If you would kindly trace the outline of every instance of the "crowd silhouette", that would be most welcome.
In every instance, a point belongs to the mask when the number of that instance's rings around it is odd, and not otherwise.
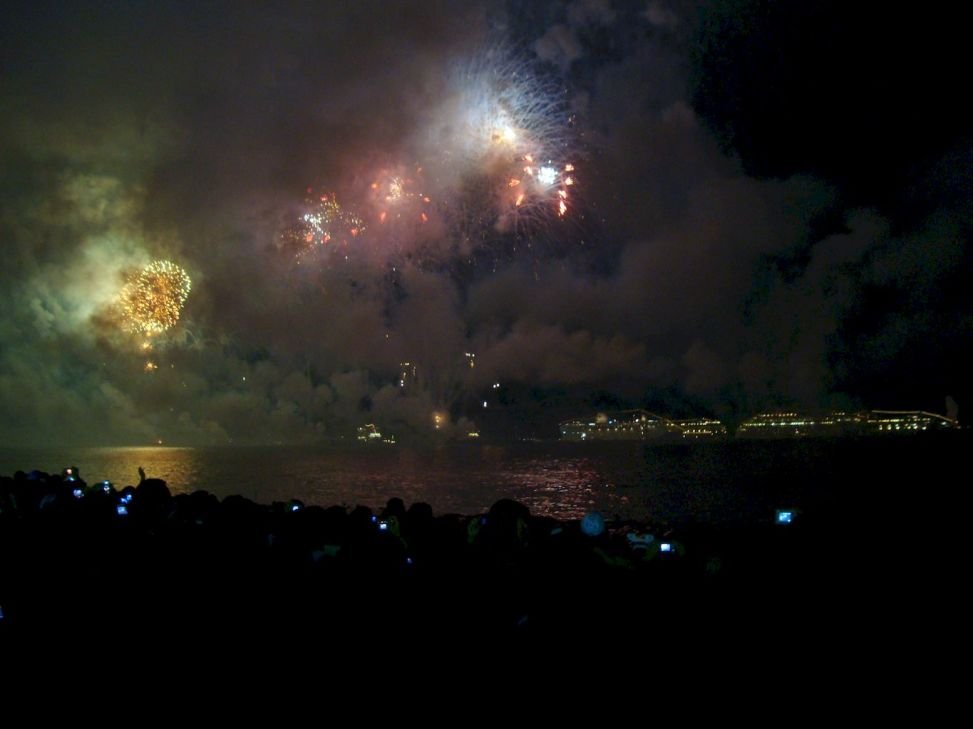
[[[237,495],[220,499],[206,491],[172,495],[165,481],[139,472],[139,483],[122,487],[105,481],[87,483],[73,466],[58,474],[19,472],[0,481],[0,636],[11,641],[84,641],[122,634],[168,646],[248,635],[252,641],[286,643],[291,639],[366,643],[395,635],[397,641],[571,639],[583,635],[618,640],[649,636],[657,643],[758,636],[772,643],[783,630],[792,642],[805,632],[792,629],[799,615],[813,615],[818,632],[838,626],[852,614],[861,563],[839,536],[854,531],[841,522],[794,510],[785,524],[771,513],[762,524],[723,526],[687,523],[676,527],[608,519],[595,511],[576,521],[561,521],[531,514],[525,505],[503,498],[481,515],[435,514],[429,504],[390,499],[384,508],[306,505],[297,500],[262,505]]]

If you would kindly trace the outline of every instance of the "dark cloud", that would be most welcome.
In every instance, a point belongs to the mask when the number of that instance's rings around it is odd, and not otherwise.
[[[773,404],[939,407],[948,393],[963,403],[970,324],[969,116],[960,100],[954,46],[934,43],[934,24],[884,10],[881,17],[819,1],[788,10],[741,0],[713,5],[673,0],[473,3],[444,1],[432,3],[277,4],[240,7],[235,3],[5,4],[3,14],[0,156],[0,227],[5,255],[0,326],[0,409],[7,443],[290,442],[345,435],[371,420],[404,436],[430,434],[434,410],[444,417],[440,433],[462,434],[481,425],[502,432],[552,434],[555,414],[613,403],[737,415]],[[530,228],[490,219],[460,163],[455,108],[469,101],[485,64],[476,58],[502,59],[522,83],[535,83],[579,169],[569,219]],[[300,214],[308,188],[335,193],[341,203],[363,200],[376,169],[408,170],[436,200],[461,187],[461,206],[431,208],[429,224],[371,238],[371,246],[296,262],[277,246],[281,229]],[[145,352],[113,320],[110,307],[125,276],[156,257],[177,260],[194,279],[182,322]],[[895,54],[899,38],[911,38],[915,51]],[[417,369],[402,383],[404,361]]]

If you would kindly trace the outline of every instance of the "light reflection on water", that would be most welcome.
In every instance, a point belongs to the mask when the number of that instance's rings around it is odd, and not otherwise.
[[[0,474],[11,475],[14,471],[36,469],[58,474],[67,465],[75,466],[89,483],[107,478],[119,488],[138,482],[138,467],[143,467],[148,475],[165,479],[174,494],[204,489],[222,497],[237,493],[262,503],[298,498],[310,504],[364,504],[374,508],[383,506],[390,497],[398,496],[408,503],[428,501],[437,513],[482,513],[500,498],[511,498],[523,502],[535,513],[566,519],[579,517],[594,508],[627,515],[628,495],[618,494],[617,468],[612,468],[609,460],[561,452],[557,446],[460,446],[421,450],[398,447],[391,448],[328,450],[282,447],[196,449],[164,447],[126,448],[0,449]]]
[[[481,514],[500,498],[511,498],[526,504],[533,513],[565,519],[578,518],[595,509],[611,516],[643,520],[723,522],[764,518],[776,505],[796,505],[823,492],[821,485],[832,482],[833,459],[823,457],[825,446],[802,444],[717,444],[651,448],[636,443],[580,444],[547,443],[500,446],[469,444],[419,450],[400,446],[341,450],[286,447],[232,448],[174,448],[0,449],[0,475],[11,475],[16,469],[59,472],[67,465],[77,466],[88,483],[107,478],[120,487],[138,482],[138,467],[142,465],[148,475],[165,479],[175,494],[204,489],[222,498],[237,493],[261,503],[299,498],[307,504],[381,507],[393,495],[407,503],[427,501],[437,513]]]

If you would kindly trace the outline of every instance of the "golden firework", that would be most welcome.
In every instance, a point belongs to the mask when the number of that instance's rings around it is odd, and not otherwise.
[[[178,321],[183,306],[191,289],[191,280],[185,270],[170,261],[161,260],[150,263],[123,287],[119,297],[120,305],[125,317],[127,327],[132,331],[150,336],[161,333],[175,325]]]

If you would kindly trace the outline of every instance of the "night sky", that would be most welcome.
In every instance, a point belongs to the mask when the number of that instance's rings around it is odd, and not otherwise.
[[[148,2],[34,2],[5,2],[0,13],[0,298],[0,436],[5,444],[150,444],[298,443],[347,436],[369,421],[405,440],[482,433],[485,438],[556,437],[558,420],[603,409],[639,407],[678,417],[713,414],[732,424],[762,409],[893,408],[944,411],[946,398],[971,404],[971,258],[973,133],[962,25],[948,6],[755,1],[387,2],[326,3]],[[193,284],[175,325],[151,336],[134,329],[118,305],[125,287],[153,260],[169,260],[186,270]],[[322,196],[342,206],[326,237],[300,247]],[[403,361],[414,363],[416,376],[400,382]]]

